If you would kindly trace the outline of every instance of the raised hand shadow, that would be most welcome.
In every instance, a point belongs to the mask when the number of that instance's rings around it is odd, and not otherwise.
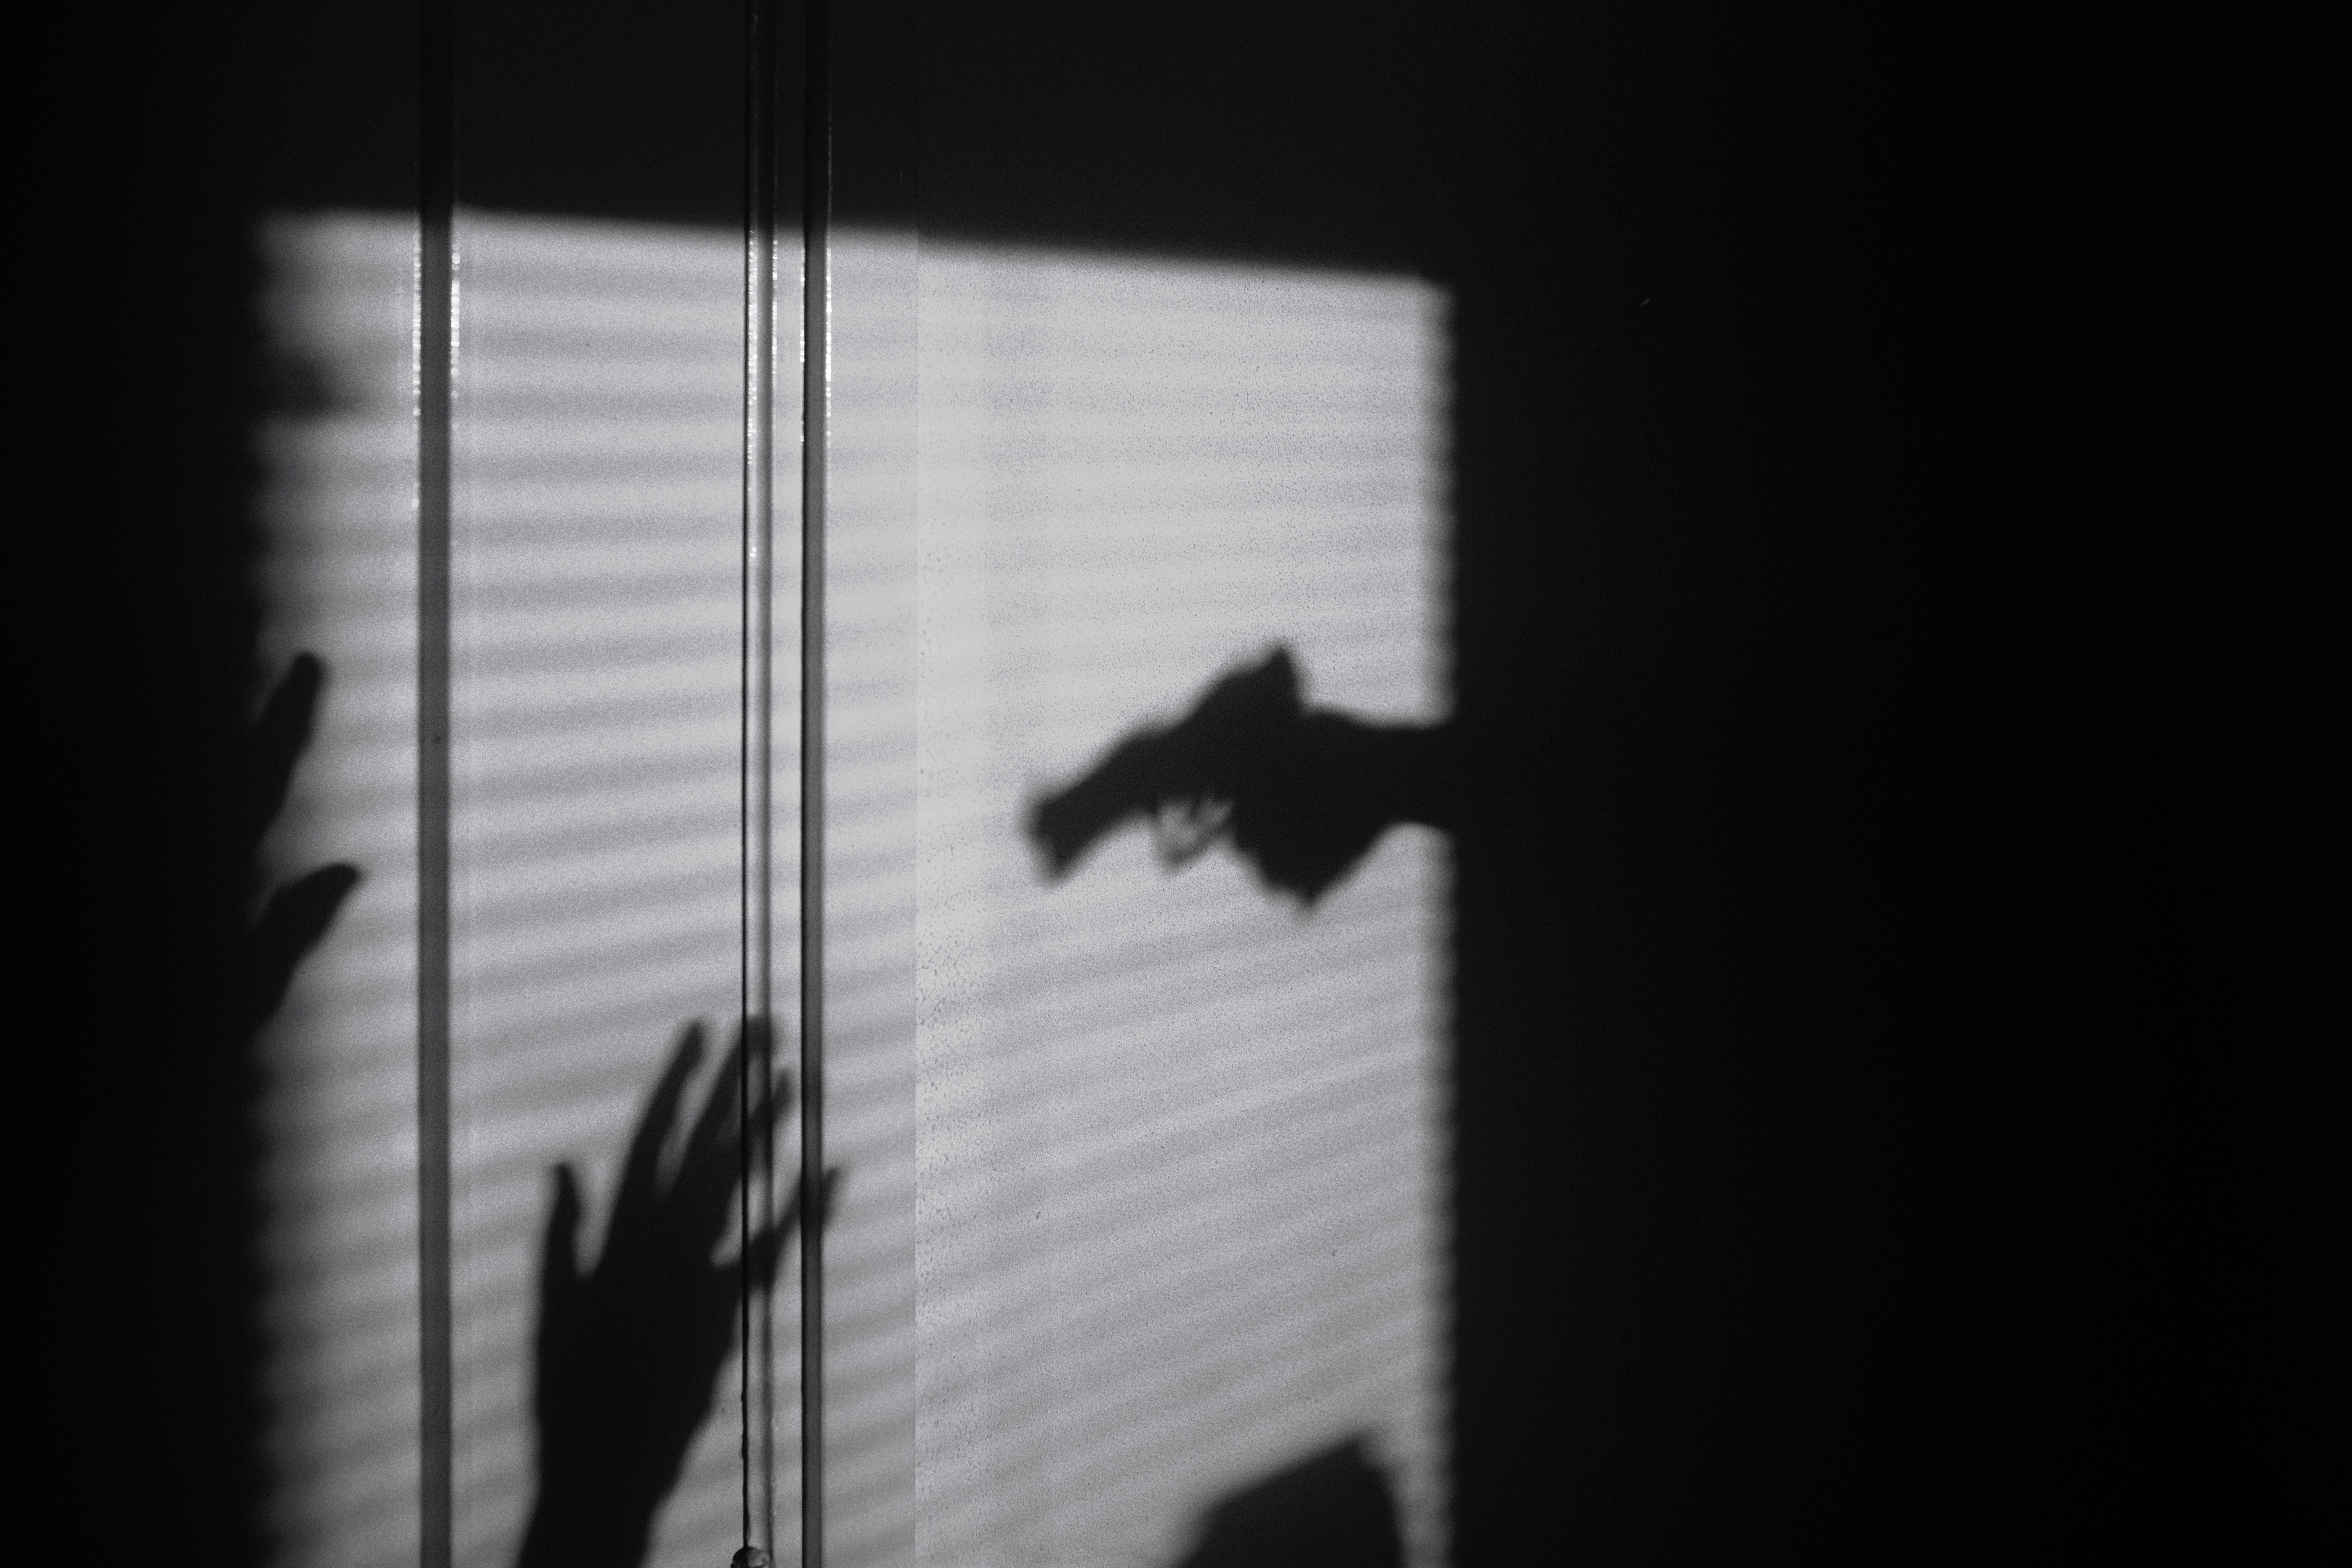
[[[358,868],[338,862],[315,868],[270,892],[243,943],[238,1004],[240,1029],[248,1036],[268,1022],[282,1005],[298,965],[320,941],[362,877]],[[314,654],[299,654],[268,697],[249,741],[243,770],[239,852],[245,864],[258,867],[260,843],[283,809],[295,768],[310,742],[327,672]]]
[[[768,1026],[756,1019],[740,1028],[675,1161],[666,1160],[689,1081],[706,1053],[702,1026],[688,1026],[634,1131],[603,1247],[593,1267],[583,1270],[578,1242],[583,1203],[576,1173],[558,1165],[542,1258],[533,1412],[538,1436],[539,1489],[518,1563],[527,1568],[633,1568],[646,1558],[657,1510],[678,1481],[694,1439],[716,1405],[718,1376],[734,1345],[745,1289],[768,1289],[804,1206],[798,1184],[781,1215],[730,1259],[717,1256],[743,1184],[745,1135],[768,1140],[792,1101],[787,1079],[760,1092],[748,1118],[742,1112],[746,1063],[770,1060]],[[818,1223],[829,1215],[839,1173],[826,1175]]]

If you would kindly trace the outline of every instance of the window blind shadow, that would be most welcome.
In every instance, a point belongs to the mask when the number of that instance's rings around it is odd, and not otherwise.
[[[1303,913],[1215,856],[1171,878],[1136,835],[1112,835],[1065,881],[1045,879],[1023,830],[1035,798],[1139,723],[1174,718],[1215,672],[1285,645],[1314,701],[1402,724],[1444,719],[1445,300],[1415,279],[921,243],[911,236],[848,233],[832,258],[836,390],[827,596],[827,1159],[846,1173],[827,1244],[828,1536],[835,1563],[1173,1563],[1214,1500],[1349,1439],[1392,1486],[1405,1562],[1444,1560],[1446,1080],[1443,843],[1423,831],[1388,835]],[[531,1491],[529,1353],[551,1166],[579,1168],[594,1237],[630,1127],[681,1022],[734,1012],[740,960],[740,240],[710,231],[460,214],[453,628],[457,1540],[462,1563],[510,1563]],[[275,1510],[287,1563],[387,1564],[415,1554],[413,231],[398,220],[323,216],[271,229],[276,331],[320,395],[269,431],[272,640],[320,652],[337,679],[272,855],[357,863],[368,878],[270,1036]],[[733,1372],[653,1542],[657,1563],[723,1562],[736,1541]],[[797,1538],[790,1282],[777,1293],[776,1540]],[[779,710],[777,844],[793,843],[795,714]],[[790,856],[778,867],[778,950],[792,951]],[[778,691],[794,690],[796,626],[778,628]],[[777,603],[798,598],[784,551]]]
[[[1238,860],[1212,854],[1171,877],[1137,833],[1113,833],[1056,882],[1025,834],[1034,805],[1137,726],[1175,721],[1208,678],[1285,646],[1317,700],[1404,722],[1444,717],[1445,300],[1413,279],[927,241],[921,252],[918,894],[919,1560],[938,1563],[1171,1563],[1209,1500],[1355,1433],[1395,1475],[1412,1562],[1443,1560],[1445,1300],[1444,845],[1424,831],[1391,835],[1309,908],[1266,897]]]

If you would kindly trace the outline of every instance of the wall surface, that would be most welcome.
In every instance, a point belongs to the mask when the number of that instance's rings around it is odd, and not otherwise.
[[[1446,1559],[1445,855],[1427,833],[1400,836],[1311,909],[1262,888],[1225,855],[1172,877],[1127,832],[1055,885],[1024,836],[1032,801],[1139,724],[1172,718],[1206,681],[1279,644],[1298,659],[1315,702],[1396,721],[1444,718],[1445,314],[1442,295],[1409,279],[949,244],[849,229],[835,237],[827,660],[826,1154],[846,1183],[827,1238],[828,1545],[836,1563],[1175,1562],[1217,1499],[1328,1449],[1360,1440],[1399,1500],[1412,1563]],[[568,1163],[603,1215],[630,1126],[680,1025],[737,1005],[740,832],[740,247],[723,233],[467,212],[459,219],[453,611],[454,1141],[457,1560],[510,1562],[532,1494],[531,1354],[551,1171]],[[397,1563],[415,1554],[415,609],[412,227],[395,217],[280,218],[268,231],[275,346],[323,395],[270,427],[267,649],[324,658],[331,689],[268,864],[356,863],[366,879],[266,1039],[273,1523],[287,1563]],[[741,1410],[733,1371],[663,1521],[655,1562],[701,1562],[733,1538]],[[797,1533],[796,1300],[773,1308],[775,1530]],[[797,816],[796,660],[785,613],[774,777],[787,844]],[[793,854],[777,869],[783,949],[792,949]],[[780,1016],[797,1016],[789,964],[778,975]]]
[[[2258,160],[2228,163],[2210,84],[2221,42],[2053,16],[1751,15],[1712,5],[1232,6],[1160,13],[1048,4],[844,8],[843,210],[936,243],[1416,277],[1450,300],[1448,677],[1484,800],[1450,845],[1452,1515],[1460,1560],[1715,1561],[1795,1550],[1881,1559],[2244,1545],[2294,1514],[2296,1368],[2292,1194],[2319,1189],[2299,1114],[2322,1014],[2291,998],[2315,945],[2281,891],[2309,887],[2294,779],[2316,773],[2246,715],[2326,615],[2234,619],[2270,566],[2264,467],[2231,457],[2231,433],[2266,383],[2224,362],[2231,344],[2300,334],[2234,301],[2292,300],[2294,247],[2263,237]],[[235,980],[255,899],[246,737],[268,679],[262,547],[272,420],[318,415],[320,390],[269,350],[270,214],[414,211],[415,8],[257,5],[173,16],[88,51],[92,90],[50,133],[86,162],[90,226],[62,242],[96,337],[57,357],[73,458],[110,487],[48,587],[105,635],[68,658],[71,872],[52,934],[124,1021],[58,1067],[58,1105],[121,1104],[133,1160],[77,1172],[73,1278],[133,1281],[72,1298],[95,1346],[160,1448],[145,1537],[216,1562],[264,1561],[270,1481],[264,1058],[239,1027]],[[476,203],[514,216],[723,229],[739,220],[738,68],[726,7],[476,5]],[[399,897],[395,873],[373,868],[319,963]],[[915,319],[911,262],[887,314]]]

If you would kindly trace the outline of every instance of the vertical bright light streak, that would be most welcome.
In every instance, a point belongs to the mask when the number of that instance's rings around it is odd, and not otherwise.
[[[803,1568],[821,1568],[824,1561],[824,858],[825,509],[831,123],[828,12],[824,0],[807,0],[804,68],[803,340],[801,784],[801,973],[800,1092],[802,1153],[801,1189],[814,1206],[801,1228],[802,1526]]]
[[[740,1399],[741,1532],[744,1544],[774,1548],[773,1359],[772,1295],[751,1279],[749,1263],[753,1237],[775,1221],[773,1122],[760,1113],[774,1081],[771,1026],[773,1016],[773,783],[774,454],[777,280],[773,104],[777,83],[772,0],[752,0],[747,7],[742,643],[742,931],[740,1016],[747,1027],[740,1100],[743,1173],[740,1225],[741,1255],[746,1260],[741,1313]],[[754,1531],[753,1477],[760,1475],[759,1531]]]
[[[455,14],[449,0],[429,0],[420,8],[420,124],[417,393],[418,445],[416,1059],[420,1384],[420,1560],[422,1568],[449,1568],[454,1541],[454,1436],[450,1058],[450,811],[452,423],[456,342],[455,181],[456,174]]]

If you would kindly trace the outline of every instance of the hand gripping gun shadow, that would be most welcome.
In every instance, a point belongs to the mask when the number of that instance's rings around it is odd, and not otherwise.
[[[1256,665],[1223,675],[1173,726],[1140,730],[1116,744],[1085,776],[1034,805],[1027,826],[1053,879],[1066,876],[1096,842],[1134,819],[1149,823],[1164,866],[1176,869],[1227,838],[1266,886],[1311,905],[1347,874],[1391,824],[1402,821],[1451,826],[1444,803],[1450,727],[1371,725],[1337,710],[1304,707],[1297,668],[1287,647],[1276,646]]]

